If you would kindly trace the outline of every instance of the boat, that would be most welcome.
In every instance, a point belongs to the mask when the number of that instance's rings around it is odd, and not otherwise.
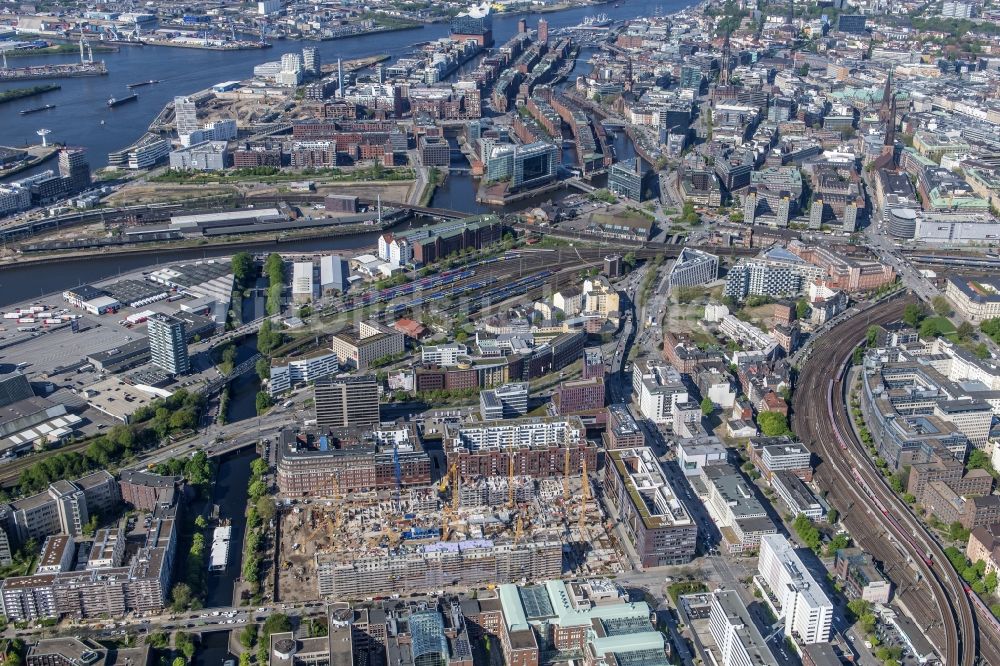
[[[55,108],[56,105],[52,104],[47,104],[42,106],[26,109],[19,111],[20,115],[27,115]]]
[[[113,108],[126,103],[138,100],[138,95],[134,93],[125,97],[119,98],[111,97],[107,102],[107,107]]]
[[[157,80],[150,79],[150,80],[142,82],[127,84],[126,88],[132,89],[145,86],[159,83],[161,81]]]

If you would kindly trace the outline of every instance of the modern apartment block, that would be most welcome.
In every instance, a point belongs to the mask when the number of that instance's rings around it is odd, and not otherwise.
[[[184,321],[176,317],[161,313],[155,313],[148,318],[147,323],[150,350],[153,364],[165,371],[174,375],[186,374],[190,369]]]
[[[756,437],[749,439],[747,447],[748,457],[765,479],[769,481],[774,474],[780,471],[787,471],[795,474],[805,481],[810,481],[812,477],[811,452],[802,443],[793,441],[789,436],[780,437]]]
[[[758,574],[754,579],[765,600],[779,619],[784,618],[786,635],[801,644],[824,643],[830,640],[832,629],[833,605],[784,536],[775,534],[762,537],[758,565]]]
[[[322,429],[375,426],[379,423],[379,399],[378,388],[374,374],[373,375],[347,376],[336,379],[327,379],[317,382],[313,387],[317,426]]]
[[[318,591],[321,596],[345,600],[360,599],[377,594],[425,592],[451,586],[470,587],[483,584],[501,584],[521,580],[542,580],[560,577],[562,570],[562,544],[558,541],[497,542],[488,539],[454,542],[439,542],[415,546],[402,546],[396,549],[378,548],[357,552],[334,554],[316,554]]]
[[[338,359],[341,367],[350,367],[362,371],[367,370],[371,361],[403,353],[405,349],[405,339],[403,334],[376,321],[360,321],[357,330],[345,329],[332,336],[331,346]]]
[[[167,603],[177,539],[174,524],[177,508],[173,507],[157,507],[141,545],[128,563],[122,563],[124,543],[121,533],[113,534],[106,531],[95,536],[95,544],[88,553],[88,560],[73,567],[73,539],[67,535],[59,538],[66,540],[62,547],[69,549],[70,556],[64,559],[53,545],[45,572],[27,576],[8,578],[0,582],[0,612],[12,621],[32,621],[51,618],[89,618],[122,616],[129,612],[142,613],[159,613]]]
[[[271,363],[270,375],[267,386],[269,394],[273,397],[280,395],[296,386],[315,382],[331,377],[339,371],[339,364],[337,356],[333,351],[326,349],[318,349],[299,356],[285,358],[273,359]]]
[[[103,512],[112,509],[119,499],[118,485],[111,473],[102,470],[73,481],[61,480],[52,484],[46,491],[14,502],[8,506],[0,505],[0,527],[4,528],[12,540],[21,545],[31,539],[41,541],[47,536],[60,533],[74,536],[81,533],[92,512]]]
[[[678,498],[675,491],[664,474],[656,456],[649,447],[608,450],[604,481],[607,497],[615,506],[620,520],[624,526],[643,567],[649,567],[688,563],[694,558],[697,545],[697,525]]]
[[[341,497],[350,493],[393,488],[396,482],[395,469],[398,460],[400,475],[399,481],[403,485],[425,485],[431,482],[430,458],[421,443],[415,427],[411,424],[365,429],[352,429],[329,432],[296,432],[290,429],[283,430],[275,444],[278,493],[288,497]]]
[[[480,391],[480,413],[483,421],[489,421],[516,418],[524,416],[528,410],[529,386],[527,382],[507,383],[494,389]]]
[[[466,424],[446,424],[443,439],[443,447],[449,466],[455,464],[463,480],[473,477],[505,476],[509,474],[510,462],[513,458],[515,475],[545,478],[563,475],[567,448],[569,452],[571,474],[581,474],[584,458],[589,472],[597,472],[597,446],[587,440],[585,427],[578,416],[564,417],[532,417]]]

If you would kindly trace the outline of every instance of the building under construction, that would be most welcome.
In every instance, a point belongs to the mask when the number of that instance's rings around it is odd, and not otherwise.
[[[320,595],[346,600],[363,598],[378,594],[426,591],[458,586],[465,587],[489,583],[505,583],[524,579],[535,580],[558,577],[562,574],[563,546],[560,540],[527,541],[520,543],[479,539],[454,542],[434,542],[416,546],[402,546],[395,548],[381,548],[366,552],[316,555],[318,588]]]
[[[555,477],[567,474],[578,476],[588,470],[597,472],[598,452],[596,445],[586,439],[586,429],[579,416],[561,417],[533,417],[492,421],[470,424],[448,424],[445,429],[443,444],[449,467],[456,467],[462,479],[508,475],[508,471],[512,466],[513,474],[541,478]]]

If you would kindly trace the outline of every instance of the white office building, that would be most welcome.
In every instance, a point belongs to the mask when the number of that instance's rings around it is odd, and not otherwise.
[[[718,652],[717,657],[719,666],[769,666],[777,663],[776,659],[752,619],[746,607],[736,591],[720,589],[711,593],[711,604],[709,618],[709,627]]]
[[[645,417],[659,424],[663,423],[668,424],[673,422],[673,408],[676,403],[685,403],[689,401],[689,395],[679,372],[671,366],[657,361],[649,360],[644,363],[636,362],[633,367],[633,388],[635,392],[640,413]]]
[[[832,628],[833,605],[805,566],[792,546],[784,536],[777,534],[761,536],[758,566],[758,574],[755,578],[755,583],[762,593],[765,600],[780,619],[784,618],[786,635],[800,644],[807,644],[829,642]]]
[[[328,349],[320,349],[306,355],[283,359],[275,359],[272,363],[268,388],[269,394],[273,397],[281,394],[298,385],[310,383],[333,376],[339,371],[339,365],[336,353]]]
[[[175,124],[178,135],[183,141],[184,135],[189,135],[200,129],[197,118],[197,111],[195,102],[191,97],[179,96],[174,98],[174,106]]]
[[[468,347],[459,343],[450,343],[441,345],[421,347],[421,362],[428,365],[435,365],[444,367],[457,365],[461,358],[468,358]]]
[[[480,394],[480,405],[481,415],[484,421],[489,421],[521,417],[528,412],[529,385],[526,381],[506,384],[494,389],[483,390]]]
[[[703,286],[715,281],[718,277],[719,260],[717,256],[706,252],[685,247],[672,266],[668,276],[668,291],[678,286]]]

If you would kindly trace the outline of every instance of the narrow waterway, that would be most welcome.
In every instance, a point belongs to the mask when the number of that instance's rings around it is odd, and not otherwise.
[[[193,660],[194,666],[222,666],[226,660],[237,658],[229,650],[229,631],[217,631],[202,634],[198,649]]]
[[[258,456],[253,449],[247,449],[222,457],[219,462],[215,483],[212,489],[212,500],[219,508],[219,518],[223,521],[230,521],[232,528],[228,567],[223,572],[209,572],[207,579],[205,607],[230,606],[234,601],[234,586],[240,575],[242,563],[241,558],[245,527],[245,512],[248,499],[247,490],[251,472],[250,467],[251,461]]]

